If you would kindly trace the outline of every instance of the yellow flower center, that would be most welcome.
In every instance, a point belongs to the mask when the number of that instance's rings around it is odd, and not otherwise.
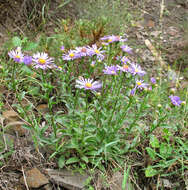
[[[90,83],[86,83],[85,86],[89,88],[93,87],[92,86],[92,84]]]
[[[74,57],[76,55],[74,53],[70,53],[69,55],[70,57]]]
[[[101,53],[100,52],[100,51],[96,49],[95,52],[97,54]]]
[[[117,73],[115,71],[111,71],[112,75],[113,74]]]
[[[128,65],[124,64],[126,65],[123,65],[123,68],[126,70],[129,68]]]
[[[39,57],[38,62],[43,65],[46,63],[46,60],[42,58],[40,58]]]
[[[108,42],[112,42],[112,39],[108,39]]]
[[[137,84],[139,87],[142,83],[141,82],[137,82]]]
[[[16,55],[15,58],[19,59],[21,57],[18,55]]]
[[[140,71],[137,69],[135,69],[135,72],[138,73]]]

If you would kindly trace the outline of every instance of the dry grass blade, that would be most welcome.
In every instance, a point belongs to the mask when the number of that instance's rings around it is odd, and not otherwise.
[[[22,172],[24,180],[25,185],[27,190],[29,190],[28,184],[27,183],[26,178],[23,167],[22,165]]]
[[[163,68],[167,69],[167,67],[166,63],[165,63],[160,55],[160,54],[151,43],[147,38],[145,41],[145,44],[152,53],[154,56],[157,62],[158,61],[160,64],[162,69]]]

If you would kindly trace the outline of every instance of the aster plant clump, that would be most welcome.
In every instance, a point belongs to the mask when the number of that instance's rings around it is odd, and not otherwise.
[[[125,157],[127,153],[134,151],[146,141],[150,141],[158,129],[162,133],[173,133],[180,127],[172,121],[177,117],[177,110],[180,114],[178,120],[186,119],[181,113],[187,111],[187,106],[185,100],[183,104],[179,97],[163,91],[159,87],[159,78],[150,75],[137,61],[134,54],[134,49],[129,47],[126,34],[122,36],[110,35],[101,38],[100,45],[97,44],[74,47],[68,49],[63,45],[59,47],[59,57],[53,57],[50,52],[42,51],[33,52],[25,51],[20,46],[15,50],[11,50],[8,54],[14,64],[14,68],[9,75],[13,82],[15,78],[25,77],[28,80],[19,80],[13,85],[13,89],[18,93],[17,97],[21,105],[22,99],[27,96],[37,100],[47,105],[48,110],[47,114],[34,114],[28,115],[28,109],[20,105],[19,110],[27,123],[26,127],[32,132],[37,145],[50,145],[54,152],[50,158],[57,156],[60,168],[66,165],[75,164],[85,167],[90,164],[94,167],[102,168],[112,162],[116,162],[121,163]],[[156,148],[155,163],[162,152],[159,147],[148,147],[147,152],[150,157],[152,148]],[[164,142],[160,142],[162,147],[169,140],[164,137]],[[165,172],[165,166],[160,172]],[[149,168],[145,174],[149,176],[148,172]],[[173,127],[169,123],[173,122]]]

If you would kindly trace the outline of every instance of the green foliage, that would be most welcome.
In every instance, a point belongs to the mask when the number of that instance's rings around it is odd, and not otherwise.
[[[22,38],[17,36],[12,38],[7,44],[7,51],[20,45],[24,54],[31,55],[38,52],[48,52],[49,57],[53,57],[56,65],[48,69],[37,69],[33,65],[25,65],[23,62],[17,63],[14,59],[8,60],[6,56],[2,56],[1,80],[8,90],[15,94],[15,102],[11,105],[26,122],[24,128],[30,130],[36,147],[45,146],[49,148],[53,152],[49,159],[56,158],[60,168],[71,166],[78,167],[84,170],[88,167],[104,170],[110,164],[117,163],[123,167],[126,156],[134,153],[141,155],[143,160],[147,155],[150,161],[145,170],[145,177],[164,176],[178,174],[182,176],[187,169],[187,158],[188,145],[184,135],[186,130],[188,107],[187,103],[182,103],[178,106],[173,105],[169,98],[171,93],[168,89],[169,81],[164,78],[157,79],[156,84],[152,84],[148,79],[152,76],[148,73],[144,76],[139,76],[138,73],[124,72],[117,71],[117,75],[104,75],[105,66],[117,65],[122,66],[121,60],[117,58],[125,56],[131,60],[137,61],[133,55],[122,51],[120,47],[124,42],[116,42],[105,45],[97,38],[97,44],[101,45],[100,51],[105,51],[105,55],[104,60],[97,59],[97,55],[66,61],[62,59],[62,54],[66,54],[70,49],[74,49],[78,46],[85,46],[94,40],[96,32],[101,27],[106,27],[108,22],[105,19],[99,22],[80,19],[71,26],[71,22],[63,19],[61,28],[52,36],[41,35],[38,41],[34,42],[26,37]],[[93,78],[102,83],[102,88],[97,91],[78,89],[76,85],[80,76],[87,78]],[[122,187],[124,190],[129,177],[131,167],[124,170],[124,177]],[[139,88],[139,78],[147,82],[147,87]],[[42,103],[46,105],[46,112],[41,111],[37,106]],[[187,94],[180,93],[182,100],[187,100]],[[66,49],[62,52],[60,48],[63,44]],[[1,144],[1,151],[4,147],[3,141]],[[27,104],[23,104],[23,100],[27,100]],[[174,135],[178,132],[179,136]],[[96,63],[91,65],[92,61]],[[130,63],[127,64],[131,67]]]

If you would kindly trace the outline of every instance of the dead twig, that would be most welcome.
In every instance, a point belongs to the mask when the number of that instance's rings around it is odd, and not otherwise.
[[[22,165],[22,172],[25,185],[27,190],[29,190],[29,189],[26,178],[23,167]]]

